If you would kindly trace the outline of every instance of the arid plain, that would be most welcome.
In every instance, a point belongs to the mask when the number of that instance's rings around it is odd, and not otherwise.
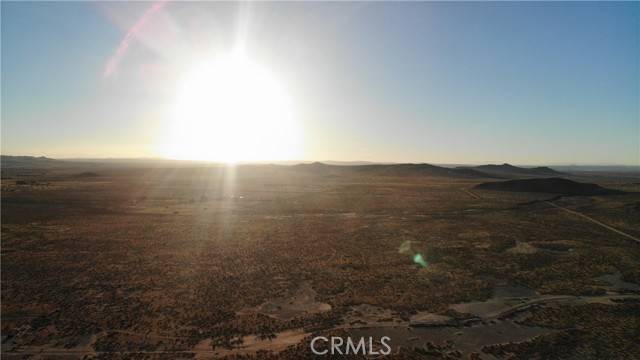
[[[559,174],[555,176],[626,192],[621,194],[567,196],[557,193],[495,191],[475,188],[479,183],[547,177],[506,166],[453,170],[425,165],[332,166],[318,163],[293,166],[259,165],[232,166],[64,163],[52,165],[46,162],[41,166],[19,166],[2,168],[2,358],[200,358],[245,357],[297,359],[314,357],[308,345],[313,336],[391,337],[392,358],[501,359],[629,359],[640,357],[640,174]]]

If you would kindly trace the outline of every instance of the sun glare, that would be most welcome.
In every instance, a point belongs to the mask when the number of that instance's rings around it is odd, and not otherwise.
[[[277,160],[286,160],[296,156],[296,151],[298,138],[290,101],[284,89],[268,71],[240,55],[231,55],[201,64],[191,69],[178,89],[168,144],[164,150],[165,154],[168,158],[227,162]]]

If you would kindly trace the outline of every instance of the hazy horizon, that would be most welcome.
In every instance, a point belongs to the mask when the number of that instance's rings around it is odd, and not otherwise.
[[[315,162],[331,165],[337,165],[390,164],[428,164],[447,167],[462,166],[501,165],[509,165],[525,167],[541,167],[545,166],[554,167],[572,167],[635,168],[640,168],[640,165],[631,164],[603,163],[520,163],[498,162],[452,163],[435,162],[425,161],[391,161],[349,160],[315,159],[292,159],[290,160],[273,160],[237,161],[233,164],[242,165],[266,165],[270,164],[279,165],[289,165],[314,163]],[[214,165],[229,165],[231,164],[213,160],[200,160],[174,159],[159,157],[52,157],[44,155],[24,155],[2,154],[2,156],[19,157],[43,157],[48,159],[64,161],[98,162],[109,161],[117,162],[138,161],[168,161],[187,162],[206,163]]]
[[[59,158],[169,158],[227,162],[268,162],[321,161],[454,164],[587,165],[639,166],[640,162],[640,24],[640,3],[242,3],[96,2],[70,3],[2,2],[2,154]]]

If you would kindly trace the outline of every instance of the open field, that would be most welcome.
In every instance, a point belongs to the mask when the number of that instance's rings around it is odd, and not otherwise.
[[[199,167],[93,167],[89,164],[72,168],[4,169],[2,176],[2,358],[210,358],[247,355],[295,359],[312,357],[308,342],[315,335],[390,336],[395,358],[502,358],[623,359],[640,358],[640,245],[632,239],[640,237],[640,178],[584,177],[602,186],[630,192],[622,195],[559,197],[552,194],[506,192],[473,189],[479,183],[496,179],[459,176],[404,175],[395,173],[329,172],[279,166]],[[583,216],[620,231],[614,231]]]

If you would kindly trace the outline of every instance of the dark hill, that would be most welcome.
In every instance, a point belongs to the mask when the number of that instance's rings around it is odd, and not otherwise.
[[[464,168],[448,168],[424,163],[416,164],[406,163],[408,164],[371,165],[364,165],[355,167],[355,170],[362,173],[391,176],[427,176],[460,177],[485,178],[493,178],[495,177],[474,169]]]
[[[483,183],[476,186],[475,189],[489,190],[519,192],[525,192],[544,193],[570,195],[608,195],[623,194],[626,192],[604,188],[596,184],[588,183],[581,183],[562,178],[536,178],[534,179],[522,179],[497,182]]]
[[[473,169],[483,172],[491,174],[495,174],[507,176],[512,175],[541,176],[557,176],[563,174],[559,172],[548,167],[539,167],[527,168],[515,166],[505,163],[506,164],[498,165],[492,164],[473,167]]]
[[[318,162],[307,164],[300,164],[290,167],[294,170],[323,175],[332,174],[358,174],[369,175],[392,176],[436,176],[466,178],[500,178],[502,177],[492,175],[470,168],[447,168],[424,163],[416,164],[407,163],[405,164],[379,164],[357,165],[331,165]]]
[[[79,178],[90,178],[97,177],[100,175],[94,172],[83,172],[81,173],[75,174],[74,177]]]
[[[315,162],[311,163],[306,163],[298,164],[291,166],[291,169],[298,171],[307,173],[311,173],[321,175],[330,174],[342,171],[341,167],[342,168],[348,168],[349,166],[328,165],[320,162]]]

